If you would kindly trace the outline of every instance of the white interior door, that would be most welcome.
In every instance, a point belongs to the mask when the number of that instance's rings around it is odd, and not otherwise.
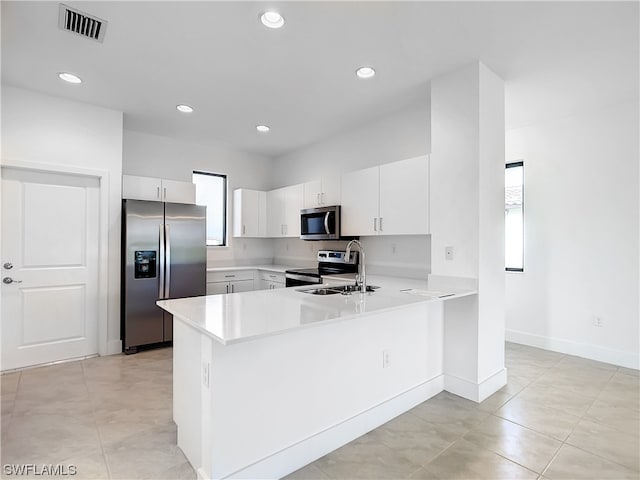
[[[2,344],[1,369],[5,370],[84,356],[97,353],[99,232],[100,198],[99,180],[93,177],[8,168],[2,168],[2,252],[0,269],[2,274],[2,311],[1,328]]]

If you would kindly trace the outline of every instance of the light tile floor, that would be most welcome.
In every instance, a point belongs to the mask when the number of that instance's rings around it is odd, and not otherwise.
[[[287,480],[310,479],[594,479],[640,479],[639,455],[640,408],[638,371],[510,343],[506,344],[506,360],[510,383],[480,405],[444,392],[382,426],[288,476]],[[195,474],[176,444],[176,429],[171,419],[171,348],[123,356],[103,357],[6,374],[0,377],[2,411],[1,464],[72,464],[78,467],[77,479],[195,479]],[[3,478],[17,478],[3,469]]]

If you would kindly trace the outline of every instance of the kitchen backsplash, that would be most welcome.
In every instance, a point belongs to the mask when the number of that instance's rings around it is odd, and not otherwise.
[[[237,266],[258,265],[271,264],[274,256],[273,239],[251,238],[229,238],[231,246],[223,247],[208,247],[207,252],[207,267],[218,267]]]
[[[233,247],[209,247],[207,253],[207,267],[216,267],[276,264],[297,267],[313,267],[317,265],[317,250],[345,250],[348,241],[305,241],[295,238],[264,239],[260,238],[230,238]],[[430,235],[407,236],[361,237],[360,240],[364,246],[366,254],[367,273],[425,279],[431,270],[430,247]]]
[[[414,235],[408,236],[361,237],[360,240],[365,248],[367,273],[425,279],[431,270],[430,253],[430,235]],[[342,250],[346,248],[347,241],[304,241],[293,238],[285,238],[283,239],[274,239],[274,263],[279,264],[297,266],[313,266],[317,264],[316,255],[318,250],[327,249]]]

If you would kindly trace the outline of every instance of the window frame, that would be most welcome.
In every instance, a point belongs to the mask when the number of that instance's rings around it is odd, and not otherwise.
[[[220,177],[223,179],[223,219],[222,244],[211,244],[210,245],[208,235],[206,239],[206,247],[220,247],[224,248],[229,246],[228,229],[228,175],[226,174],[210,172],[199,170],[193,170],[192,175],[202,175]]]
[[[522,267],[506,267],[506,257],[505,260],[505,271],[507,272],[524,273],[525,261],[525,224],[524,220],[525,216],[525,179],[524,160],[516,160],[518,161],[508,162],[505,165],[505,171],[510,168],[522,167],[522,202],[521,206],[522,216]]]

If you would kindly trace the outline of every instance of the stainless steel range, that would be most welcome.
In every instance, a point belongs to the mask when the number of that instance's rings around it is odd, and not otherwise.
[[[286,287],[312,285],[323,283],[322,276],[333,275],[348,273],[356,273],[358,268],[358,251],[351,252],[349,257],[345,262],[346,254],[344,251],[325,250],[319,250],[317,256],[318,264],[318,268],[293,269],[285,271]]]

